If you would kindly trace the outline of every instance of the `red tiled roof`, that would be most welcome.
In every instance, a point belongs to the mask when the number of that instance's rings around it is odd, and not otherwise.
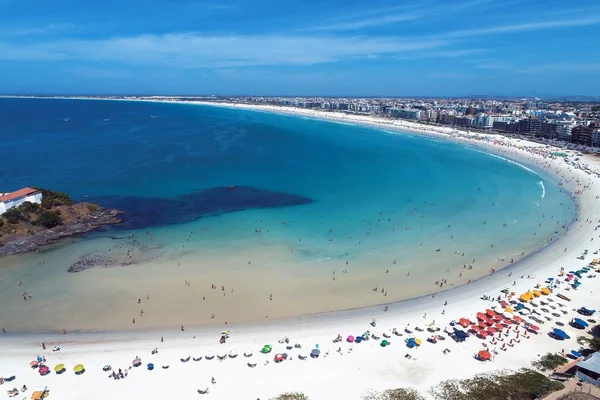
[[[8,201],[22,197],[38,192],[39,191],[31,188],[23,188],[18,190],[11,193],[8,193],[2,196],[0,196],[0,202]]]

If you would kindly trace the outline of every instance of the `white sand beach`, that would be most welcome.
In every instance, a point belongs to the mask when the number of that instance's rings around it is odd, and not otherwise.
[[[596,162],[589,156],[582,156],[580,161],[567,163],[564,158],[549,156],[553,149],[541,145],[494,135],[464,134],[445,127],[426,127],[410,122],[381,120],[377,118],[306,110],[282,109],[299,115],[391,127],[472,143],[499,155],[518,161],[523,160],[549,170],[563,186],[576,196],[580,207],[580,217],[563,237],[541,251],[492,275],[430,297],[390,304],[387,312],[380,306],[342,312],[270,321],[254,325],[225,325],[221,328],[187,329],[183,331],[177,327],[167,331],[115,333],[74,333],[46,335],[0,335],[0,377],[17,377],[1,386],[3,390],[27,386],[28,390],[15,398],[29,398],[33,390],[50,389],[50,399],[206,398],[211,399],[266,399],[288,391],[302,391],[313,400],[358,399],[367,391],[411,386],[426,393],[427,388],[445,379],[468,377],[477,373],[499,369],[527,367],[538,354],[578,348],[576,337],[585,333],[568,325],[580,306],[597,308],[600,283],[594,273],[583,275],[580,288],[574,289],[558,275],[561,268],[568,272],[581,269],[600,256],[593,253],[599,248],[600,236],[596,230],[600,220],[598,172],[588,165]],[[449,323],[490,309],[504,311],[495,298],[500,295],[505,302],[509,300],[501,291],[506,288],[517,296],[536,287],[546,287],[548,277],[561,281],[550,295],[534,299],[538,307],[527,306],[540,313],[539,333],[526,338],[523,324],[513,325],[501,341],[470,336],[465,342],[457,343],[443,331],[451,328]],[[29,363],[39,356],[44,357],[51,373],[43,377]],[[353,344],[346,342],[347,335],[359,336],[368,330],[381,338]],[[434,344],[426,340],[433,334],[424,329],[432,322],[442,329],[437,334],[446,338]],[[125,378],[116,380],[102,369],[106,365],[129,372]],[[555,327],[560,327],[572,338],[560,342],[547,334]],[[473,356],[486,347],[492,352],[492,360],[484,363]],[[232,350],[237,350],[238,357],[206,360],[207,353],[229,355]],[[281,107],[228,105],[227,106],[282,112]],[[424,342],[417,348],[409,349],[404,342],[407,337],[419,338]],[[318,344],[319,358],[298,359],[300,354],[308,355]],[[221,330],[230,330],[230,337],[224,345],[219,343]],[[274,363],[274,355],[286,352],[290,358],[280,363]],[[86,367],[83,374],[75,375],[72,367],[81,363]],[[274,345],[270,354],[262,355],[260,351],[264,344]],[[142,366],[129,369],[135,356],[141,357]],[[56,375],[53,367],[63,363],[67,371]],[[387,334],[391,345],[384,347],[380,345]],[[290,351],[279,339],[289,338]],[[339,334],[343,337],[342,343],[331,342]],[[569,302],[557,298],[559,293],[570,298]],[[197,389],[209,389],[208,394],[198,394]],[[589,250],[585,259],[577,259],[585,250]],[[246,349],[252,350],[252,357],[243,356]],[[147,363],[154,363],[154,370],[147,370]],[[394,327],[404,335],[391,334]],[[526,321],[532,321],[528,315],[519,315]],[[481,300],[484,294],[495,300]],[[51,351],[54,345],[60,346],[60,351]],[[249,362],[257,364],[253,369],[248,366]],[[376,317],[376,327],[369,325]],[[413,333],[403,332],[407,326]],[[302,348],[292,348],[297,342]],[[157,347],[158,354],[150,354]],[[187,362],[179,361],[191,357]]]

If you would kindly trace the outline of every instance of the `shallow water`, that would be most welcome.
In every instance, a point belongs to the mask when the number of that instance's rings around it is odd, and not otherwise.
[[[370,128],[258,112],[182,104],[63,100],[1,100],[0,148],[6,165],[0,172],[1,192],[34,185],[70,193],[76,199],[111,199],[111,205],[131,208],[131,198],[143,199],[153,213],[165,212],[169,221],[191,221],[167,226],[164,218],[146,218],[137,230],[133,219],[127,227],[99,232],[40,253],[0,259],[0,325],[12,330],[119,329],[247,321],[381,303],[425,294],[441,289],[433,282],[447,277],[446,288],[484,274],[541,247],[575,215],[573,200],[544,174],[463,145],[406,134],[392,134]],[[257,207],[259,203],[242,196],[224,207],[219,196],[204,198],[192,208],[176,202],[183,196],[195,196],[203,190],[239,185],[279,193],[285,198],[311,200],[280,207]],[[86,254],[100,254],[136,264],[125,268],[99,268],[74,274],[66,273],[68,266]],[[24,302],[23,291],[33,296]]]

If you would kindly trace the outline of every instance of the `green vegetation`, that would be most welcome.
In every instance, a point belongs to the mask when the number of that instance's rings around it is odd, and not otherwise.
[[[387,390],[382,392],[369,392],[363,396],[363,400],[424,400],[426,399],[415,390],[411,389],[400,388],[398,389]]]
[[[42,199],[41,206],[46,209],[50,209],[54,207],[61,206],[70,206],[74,204],[74,203],[68,194],[60,192],[56,192],[36,187],[32,187],[42,193]]]
[[[554,370],[556,368],[567,363],[568,361],[566,358],[558,354],[548,353],[545,355],[541,356],[539,360],[532,361],[532,366],[542,371]]]
[[[25,202],[20,206],[18,207],[19,211],[20,211],[24,214],[29,214],[33,213],[36,214],[40,212],[41,208],[39,204],[30,202]]]
[[[430,389],[430,394],[437,400],[531,400],[544,397],[550,393],[565,388],[562,383],[552,381],[542,374],[530,369],[521,369],[517,372],[510,373],[502,372],[494,372],[486,374],[479,374],[472,378],[461,380],[451,380],[445,381]]]
[[[50,229],[62,224],[62,220],[58,212],[54,211],[44,211],[39,214],[38,218],[34,221],[34,225],[39,225],[44,227]]]
[[[95,204],[89,204],[87,207],[89,211],[93,213],[94,212],[98,211],[98,206]]]
[[[20,222],[21,221],[25,220],[25,217],[20,210],[20,206],[19,208],[14,208],[10,209],[3,214],[2,217],[10,224],[16,224]]]
[[[288,392],[290,393],[285,393],[271,399],[272,400],[310,400],[307,396],[302,393],[298,392]]]

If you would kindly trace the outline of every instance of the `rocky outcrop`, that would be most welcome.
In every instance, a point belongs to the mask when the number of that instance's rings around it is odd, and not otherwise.
[[[99,208],[97,211],[84,215],[79,216],[67,225],[60,225],[51,229],[45,229],[37,232],[31,235],[11,237],[0,249],[0,256],[12,255],[22,253],[34,251],[40,251],[42,247],[53,243],[60,239],[64,238],[77,236],[91,231],[105,225],[112,225],[121,223],[122,219],[118,217],[123,211],[110,208]]]

